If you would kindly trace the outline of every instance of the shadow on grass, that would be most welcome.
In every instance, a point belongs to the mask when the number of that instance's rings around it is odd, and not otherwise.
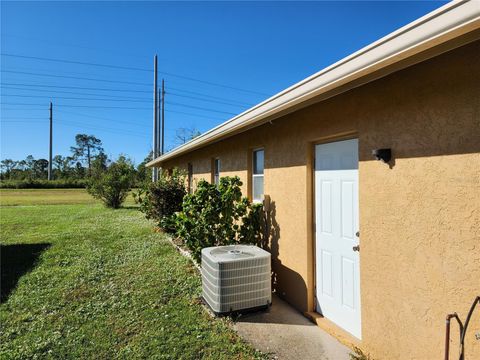
[[[0,246],[1,260],[1,290],[0,303],[5,302],[12,291],[16,286],[21,276],[27,273],[33,269],[41,253],[52,245],[48,243],[40,243],[36,244],[20,244],[2,245]]]

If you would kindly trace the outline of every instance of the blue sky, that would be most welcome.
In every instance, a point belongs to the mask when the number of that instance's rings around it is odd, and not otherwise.
[[[21,159],[32,153],[36,158],[48,158],[48,104],[51,99],[54,104],[54,154],[67,155],[77,133],[93,134],[102,140],[107,154],[113,158],[122,152],[139,163],[151,149],[153,73],[153,55],[158,53],[160,77],[166,81],[166,148],[173,147],[176,128],[196,128],[203,132],[296,82],[316,72],[366,45],[444,4],[436,1],[422,2],[185,2],[7,2],[1,2],[1,158]],[[118,66],[108,67],[17,57],[12,55]]]

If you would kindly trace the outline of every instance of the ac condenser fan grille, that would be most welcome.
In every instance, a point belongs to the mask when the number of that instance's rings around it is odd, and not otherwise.
[[[232,246],[210,247],[202,250],[202,288],[203,298],[215,313],[220,314],[237,311],[243,311],[259,307],[267,307],[271,302],[271,257],[269,253],[255,246],[247,245],[236,245]]]

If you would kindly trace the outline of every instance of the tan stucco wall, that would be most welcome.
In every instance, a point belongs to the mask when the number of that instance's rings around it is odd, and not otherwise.
[[[220,157],[222,164],[221,176],[238,174],[244,181],[244,193],[248,191],[249,157],[253,148],[265,147],[265,193],[272,200],[266,207],[271,216],[273,268],[277,278],[276,291],[301,311],[312,311],[314,298],[312,208],[312,154],[314,143],[351,136],[359,137],[360,257],[362,319],[362,348],[378,359],[439,359],[443,354],[446,313],[457,311],[463,320],[474,297],[480,293],[480,70],[480,40],[343,94],[194,152],[164,164],[164,168],[178,166],[186,168],[188,162],[193,163],[195,177],[211,179],[211,158]],[[473,340],[475,332],[480,332],[480,310],[470,324],[466,347],[467,358],[480,357],[480,341]],[[394,161],[391,167],[372,159],[371,149],[392,147]],[[457,328],[452,325],[452,347],[458,336]],[[453,346],[452,356],[457,353]]]

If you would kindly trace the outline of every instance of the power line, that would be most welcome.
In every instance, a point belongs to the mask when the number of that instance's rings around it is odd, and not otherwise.
[[[111,106],[83,105],[74,105],[56,104],[56,106],[61,107],[73,107],[94,108],[117,109],[146,110],[150,108],[144,107],[133,107]],[[229,112],[218,110],[202,107],[182,103],[172,102],[167,103],[171,105],[184,107],[198,110],[230,115],[236,115],[236,113]],[[65,99],[81,100],[94,101],[123,101],[125,100],[111,99],[105,99],[83,98],[76,98],[58,97],[54,98]],[[15,105],[19,106],[24,105],[38,106],[42,106],[43,104],[16,103],[7,103],[2,102],[1,104],[6,105]],[[30,97],[51,98],[48,96],[25,96],[17,95],[20,97]],[[140,101],[128,100],[135,102],[142,102]],[[9,95],[12,96],[17,96],[15,95]],[[148,100],[144,102],[149,102]]]
[[[25,119],[32,120],[44,120],[47,118],[45,117],[9,117],[6,119],[21,120],[27,120]],[[5,118],[2,118],[2,122],[3,120]]]
[[[139,123],[120,120],[113,119],[102,117],[80,113],[69,111],[61,110],[57,110],[58,112],[63,113],[92,118],[109,121],[116,122],[122,122],[130,124],[139,125],[137,124]],[[180,114],[193,116],[198,117],[202,117],[213,120],[221,120],[223,119],[213,118],[206,116],[199,115],[186,112],[177,111],[173,110],[166,110],[166,112],[176,113]],[[168,128],[166,129],[168,130],[172,130],[174,129]]]
[[[111,97],[116,99],[87,98],[65,97],[59,96],[37,95],[15,94],[2,94],[2,96],[20,97],[33,98],[48,98],[76,100],[94,100],[117,101],[147,102],[149,102],[152,100],[144,100],[144,98],[138,97],[129,97],[125,96],[113,95],[101,94],[101,96],[106,96]],[[179,97],[192,99],[200,101],[215,103],[233,106],[238,107],[242,105],[230,103],[225,101],[211,100],[207,99],[203,99],[199,97],[178,94],[169,92],[170,95]],[[99,94],[88,93],[53,90],[49,90],[50,92],[92,96],[99,95]],[[19,90],[36,91],[32,90],[15,87],[7,86],[2,86],[2,88]],[[126,99],[124,100],[118,100],[120,99]]]
[[[83,123],[67,120],[60,119],[62,120],[57,120],[58,124],[69,124],[84,127],[94,128],[105,131],[122,133],[127,135],[132,134],[140,135],[143,136],[147,137],[148,136],[146,133],[134,132],[131,131],[126,129],[121,129],[106,127],[99,126],[86,123]]]
[[[211,95],[208,95],[204,93],[195,92],[190,90],[181,89],[173,87],[169,87],[168,89],[185,93],[190,94],[206,97],[214,99],[223,100],[233,102],[235,102],[241,105],[252,106],[253,106],[253,104],[240,101],[238,101],[234,99],[219,97]]]
[[[13,57],[46,61],[59,62],[93,66],[111,68],[149,72],[153,71],[148,69],[143,68],[127,67],[110,64],[106,64],[92,63],[60,59],[40,57],[28,56],[15,54],[1,53],[2,56],[6,56]],[[231,86],[210,81],[173,73],[169,72],[161,71],[157,71],[168,76],[179,78],[191,81],[198,82],[212,86],[225,88],[238,91],[257,94],[258,95],[269,96],[269,94],[237,87]]]
[[[69,114],[84,117],[103,120],[118,123],[123,123],[127,124],[136,125],[138,126],[139,124],[135,122],[122,120],[113,119],[102,117],[91,115],[62,110],[56,110],[59,112],[63,114]]]
[[[20,86],[33,87],[37,87],[58,88],[74,89],[87,90],[110,91],[123,92],[128,92],[149,93],[149,95],[151,91],[143,90],[135,90],[104,88],[85,87],[71,86],[48,85],[40,84],[35,84],[13,83],[5,83],[5,82],[2,84],[7,85]]]
[[[214,110],[206,108],[190,105],[185,104],[181,103],[171,102],[169,100],[168,104],[173,105],[185,107],[195,109],[206,111],[208,111],[220,113],[231,115],[235,115],[237,114],[229,112]]]
[[[185,98],[192,99],[200,101],[208,102],[226,105],[238,107],[243,106],[238,104],[237,104],[225,101],[215,100],[206,99],[202,99],[201,97],[192,96],[188,95],[183,95],[175,93],[169,92],[166,93],[173,96],[175,96]]]
[[[218,121],[222,121],[225,119],[214,117],[204,115],[186,112],[175,110],[166,109],[165,111],[169,113],[173,113],[178,114],[195,117],[204,118],[210,120]],[[71,114],[75,115],[82,116],[104,120],[118,122],[122,122],[130,124],[138,124],[134,122],[129,122],[121,120],[117,120],[100,117],[92,115],[83,114],[64,110],[57,110],[57,112]],[[26,111],[31,110],[45,110],[44,108],[32,109],[4,109],[5,110],[11,110],[9,111],[18,110]],[[28,117],[28,119],[46,119],[45,117]],[[9,117],[9,119],[27,119],[23,117]],[[167,130],[173,130],[168,128],[167,128]]]
[[[11,108],[6,107],[2,106],[1,106],[1,110],[8,111],[44,111],[46,108]],[[0,103],[0,105],[2,105],[4,104],[2,103]],[[43,103],[42,105],[44,105]]]
[[[181,75],[177,75],[172,73],[160,71],[158,72],[166,75],[174,77],[188,80],[203,83],[212,86],[220,87],[238,91],[243,92],[251,93],[264,96],[270,96],[267,94],[250,90],[240,88],[216,83],[209,81],[197,79],[190,77]]]
[[[9,103],[1,102],[0,105],[7,105],[24,106],[43,106],[46,104],[40,104],[24,103]]]
[[[77,77],[73,76],[61,75],[47,74],[28,72],[10,70],[6,70],[2,69],[1,72],[28,75],[39,76],[59,78],[64,78],[82,80],[93,81],[113,83],[118,83],[134,85],[146,86],[150,86],[150,85],[146,83],[142,83],[125,81],[116,80],[112,80],[93,78]]]
[[[73,127],[88,128],[112,133],[117,134],[131,136],[135,136],[140,137],[147,138],[150,137],[146,134],[142,134],[129,131],[125,130],[126,131],[119,131],[116,129],[112,129],[94,126],[87,125],[79,123],[62,121],[57,123],[59,124],[57,125],[69,126]]]
[[[8,87],[15,86],[43,88],[73,89],[82,90],[106,91],[123,92],[127,92],[146,93],[150,94],[152,91],[142,90],[132,90],[122,89],[104,88],[90,87],[68,86],[51,85],[37,84],[13,83],[5,83],[1,86],[6,88]],[[235,100],[233,99],[220,97],[192,91],[178,88],[169,87],[169,89],[183,93],[189,94],[198,95],[198,100],[211,99],[219,100],[232,103],[233,104],[237,104],[241,106],[252,106],[253,104]],[[168,92],[168,93],[173,95],[180,96],[180,94]],[[14,88],[17,89],[24,89],[22,88]],[[197,99],[197,97],[191,97],[193,98]],[[80,94],[82,93],[74,93],[76,94]],[[186,97],[185,95],[182,95],[181,96]],[[74,94],[72,91],[71,94]]]
[[[32,41],[37,43],[40,42],[58,47],[63,47],[78,48],[92,50],[97,52],[97,51],[124,56],[135,57],[133,58],[144,59],[146,58],[144,56],[134,55],[130,53],[124,52],[115,51],[110,49],[94,47],[85,46],[76,44],[68,43],[62,43],[57,41],[53,42],[35,37],[29,37],[17,35],[7,34],[2,34],[2,36],[13,38],[23,39],[28,41]]]
[[[48,92],[57,93],[61,93],[79,95],[95,96],[99,95],[104,96],[116,98],[127,99],[139,99],[143,100],[146,98],[142,97],[131,97],[118,95],[98,94],[92,93],[74,92],[62,90],[47,90]],[[2,84],[1,88],[10,89],[12,89],[24,91],[38,91],[40,90],[32,89],[26,89],[21,87],[7,86],[3,86]],[[5,95],[8,96],[10,95]]]
[[[149,137],[144,133],[133,132],[129,130],[125,129],[120,129],[114,128],[93,126],[87,123],[83,123],[67,120],[62,120],[56,119],[55,122],[58,125],[72,125],[78,127],[83,127],[101,130],[104,131],[126,135],[135,135],[145,137]],[[2,120],[0,123],[27,123],[46,124],[40,121],[26,120],[19,120],[15,121],[11,120]]]
[[[93,98],[70,97],[55,96],[41,95],[34,95],[12,94],[2,94],[2,96],[9,97],[35,98],[51,98],[56,99],[77,100],[98,101],[106,101],[127,102],[145,102],[149,103],[152,101],[148,100],[137,100],[115,99]]]
[[[185,112],[174,110],[169,110],[165,109],[165,112],[180,114],[197,117],[205,118],[207,119],[219,121],[223,121],[224,119],[217,118],[213,118],[209,116],[196,114]]]
[[[105,106],[77,105],[64,105],[56,104],[56,106],[65,107],[75,107],[94,108],[115,109],[126,109],[141,110],[145,110],[150,108],[143,107],[145,108],[133,107],[125,107],[109,106]],[[21,103],[6,103],[2,102],[1,105],[5,105],[26,106],[42,106],[45,104],[41,104]]]
[[[55,106],[60,107],[72,107],[89,108],[108,109],[118,109],[137,110],[149,110],[149,108],[145,107],[131,107],[111,106],[103,106],[79,105],[62,105],[58,104]]]
[[[110,68],[126,70],[130,70],[148,72],[152,72],[152,70],[143,68],[130,67],[114,65],[85,62],[68,60],[63,59],[59,59],[40,57],[22,55],[2,53],[0,55],[10,57],[27,59],[31,59],[45,61],[65,63],[83,65],[94,66],[106,68]]]

